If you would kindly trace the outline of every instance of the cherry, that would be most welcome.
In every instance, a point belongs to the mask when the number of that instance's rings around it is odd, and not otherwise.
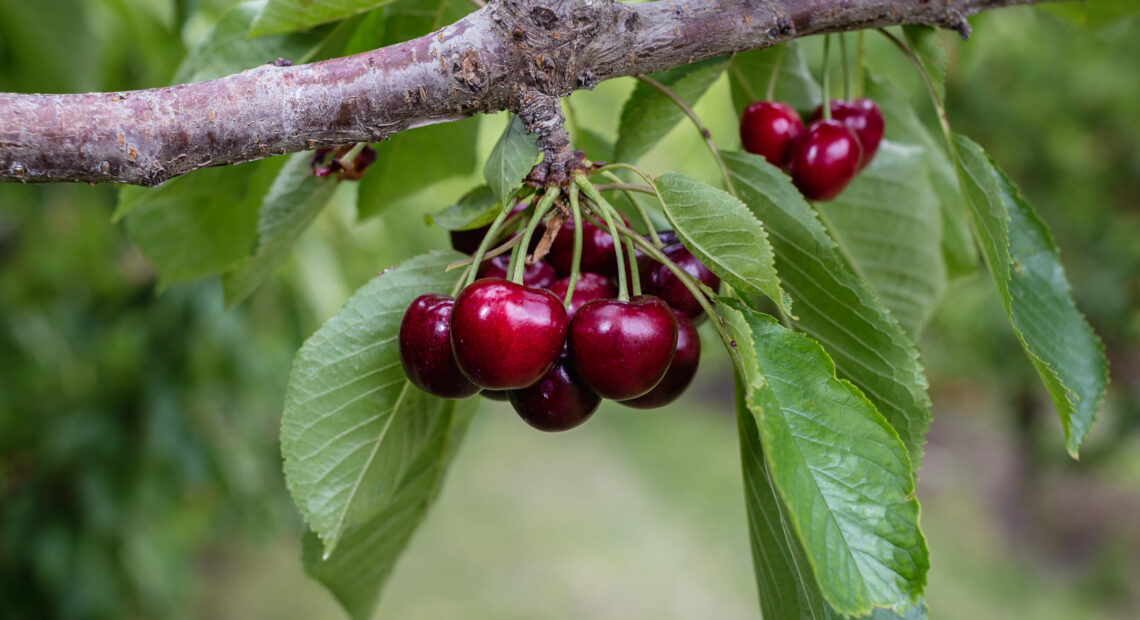
[[[593,300],[579,308],[570,326],[568,338],[569,350],[575,372],[585,386],[605,398],[624,400],[639,397],[649,392],[665,375],[674,353],[677,337],[677,323],[669,306],[658,297],[640,295],[627,301],[611,300]]]
[[[862,156],[858,169],[862,169],[869,164],[877,151],[884,132],[884,120],[881,110],[873,100],[865,98],[861,98],[852,101],[838,100],[831,100],[830,107],[832,118],[841,122],[854,134],[859,141],[862,148]],[[822,106],[818,106],[814,112],[811,121],[822,119]]]
[[[579,274],[567,311],[568,320],[572,318],[578,309],[586,303],[595,299],[612,299],[617,297],[618,291],[614,284],[608,278],[594,273],[584,272]],[[568,289],[570,276],[556,281],[547,288],[559,298],[564,300]]]
[[[479,387],[475,385],[462,374],[453,355],[450,337],[450,320],[455,300],[449,296],[434,294],[425,294],[416,298],[405,312],[400,326],[398,338],[401,363],[409,380],[419,388],[438,397],[456,399],[472,396],[479,391]]]
[[[597,273],[609,276],[616,274],[617,270],[613,238],[609,233],[589,222],[583,221],[582,247],[580,271]],[[554,267],[560,275],[567,276],[571,271],[573,254],[574,232],[574,221],[568,218],[563,224],[550,249],[547,259]],[[621,221],[628,227],[630,221],[622,214]]]
[[[535,288],[548,288],[557,278],[557,274],[552,266],[544,261],[538,261],[536,264],[524,266],[523,285]],[[505,252],[483,262],[477,273],[477,278],[490,278],[509,279],[508,271],[510,263],[510,255]]]
[[[574,377],[566,347],[556,363],[532,386],[506,392],[511,404],[520,417],[533,427],[545,431],[563,431],[576,427],[588,419],[598,407],[602,399]]]
[[[762,156],[770,163],[779,167],[785,166],[788,160],[791,145],[804,129],[804,125],[799,115],[792,107],[780,102],[763,101],[753,103],[747,107],[741,116],[740,125],[740,135],[743,148],[748,152]]]
[[[855,176],[862,156],[860,144],[854,134],[841,122],[834,120],[821,120],[811,123],[792,146],[789,170],[794,184],[808,200],[830,200],[839,194]]]
[[[464,289],[455,300],[451,321],[451,342],[458,368],[475,384],[483,388],[497,390],[522,388],[531,385],[546,373],[554,363],[562,348],[567,329],[566,313],[561,300],[547,290],[531,288],[502,279],[489,278],[476,281]]]
[[[622,404],[633,408],[646,409],[662,407],[676,400],[688,387],[697,371],[700,358],[700,340],[696,328],[684,313],[674,309],[674,315],[678,325],[677,343],[673,358],[664,377],[649,393],[635,399],[623,401]]]
[[[677,276],[664,265],[656,262],[649,270],[644,285],[644,292],[660,297],[672,307],[678,309],[691,319],[701,316],[703,309],[699,302],[689,291]],[[707,268],[679,242],[661,249],[664,254],[686,272],[715,291],[719,287],[720,279]]]
[[[452,247],[457,251],[470,255],[475,253],[484,238],[490,229],[490,225],[468,230],[456,230],[450,231],[450,236]],[[525,210],[530,204],[526,202],[522,202],[513,207],[508,217],[513,216]],[[532,239],[532,246],[536,243]]]

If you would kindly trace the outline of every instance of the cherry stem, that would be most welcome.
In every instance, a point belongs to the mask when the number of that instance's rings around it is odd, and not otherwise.
[[[626,253],[628,257],[628,262],[630,269],[630,273],[629,277],[633,296],[639,296],[642,294],[639,269],[639,265],[637,260],[636,251],[632,242],[625,245]]]
[[[864,95],[865,71],[865,59],[866,55],[864,30],[859,30],[857,37],[857,54],[856,69],[855,92],[853,93],[856,98],[860,98]]]
[[[620,162],[608,164],[599,168],[594,172],[598,173],[602,173],[618,169],[626,169],[632,171],[646,181],[649,186],[654,186],[655,184],[653,177],[643,170],[630,164]]]
[[[526,227],[519,244],[521,257],[516,265],[514,265],[513,278],[517,283],[521,283],[528,260],[527,255],[530,241],[536,228],[560,192],[559,187],[549,187],[536,207],[535,211]]]
[[[616,211],[594,187],[583,173],[578,172],[575,176],[575,182],[586,196],[595,203],[608,228],[614,243],[614,249],[617,266],[617,274],[619,293],[618,300],[623,301],[628,301],[629,297],[624,261],[620,259],[622,255],[622,246],[618,229],[615,223],[614,212]]]
[[[695,126],[709,149],[721,172],[727,188],[731,194],[737,195],[726,166],[715,143],[712,138],[710,133],[693,110],[684,100],[663,84],[649,77],[640,75],[635,78],[651,86],[665,95],[671,100],[685,113]]]
[[[513,278],[516,268],[520,261],[520,255],[525,256],[526,251],[525,248],[520,252],[519,248],[521,244],[516,244],[512,248],[505,277],[520,284],[522,283],[521,277],[516,280]],[[520,222],[516,228],[514,234],[515,238],[521,236],[525,229],[525,222]]]
[[[474,281],[477,271],[477,266],[481,264],[487,251],[497,234],[503,223],[509,216],[510,210],[504,205],[496,218],[490,225],[487,233],[484,237],[471,260],[473,268],[469,269],[466,279],[467,286]]]
[[[830,71],[829,66],[830,34],[824,36],[823,53],[822,61],[823,65],[822,70],[822,95],[823,101],[822,111],[824,120],[831,120],[830,101]]]
[[[451,297],[456,297],[460,291],[464,288],[469,274],[474,269],[472,265],[468,264],[463,272],[457,279],[450,294]],[[449,265],[446,271],[451,269],[451,265]]]
[[[624,191],[628,200],[633,204],[647,230],[649,236],[657,247],[662,247],[663,245],[657,233],[655,225],[644,207],[624,186],[629,184],[620,183],[621,179],[614,173],[608,171],[602,173],[605,177],[618,182],[610,185],[620,185],[619,189]],[[658,196],[658,192],[654,187],[635,185],[637,189],[632,191],[640,191],[654,196]],[[602,189],[608,185],[597,185],[598,191],[606,191]]]
[[[599,184],[594,185],[600,192],[613,191],[621,191],[627,194],[627,198],[629,192],[638,192],[650,195],[656,195],[656,193],[651,187],[644,185],[624,182],[619,178],[615,177],[616,180],[613,183]]]
[[[483,259],[485,260],[492,258],[512,249],[518,244],[520,239],[516,236],[513,236],[493,249],[489,250],[484,254]],[[445,269],[445,273],[471,264],[473,264],[473,258],[470,257],[465,259],[449,263]]]
[[[774,101],[774,91],[786,52],[787,45],[779,45],[779,52],[771,75],[768,81],[765,96],[765,101]]]
[[[931,100],[936,110],[937,116],[952,155],[957,159],[954,148],[951,131],[945,109],[939,97],[931,77],[919,59],[908,45],[883,28],[877,30],[900,49],[916,68],[923,80],[930,95]]]
[[[844,33],[839,33],[839,42],[843,72],[844,96],[849,102],[852,98],[852,86],[850,76],[850,70],[845,37]]]
[[[568,189],[571,212],[574,224],[574,235],[572,249],[571,271],[564,301],[564,307],[569,308],[575,287],[580,275],[580,261],[582,252],[583,240],[581,207],[579,201],[579,190],[577,184],[570,184]]]

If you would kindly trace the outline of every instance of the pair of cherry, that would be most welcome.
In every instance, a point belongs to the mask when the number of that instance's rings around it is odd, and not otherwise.
[[[823,118],[822,106],[816,108],[806,129],[797,111],[784,103],[770,101],[756,102],[748,106],[741,116],[740,133],[743,147],[746,151],[763,156],[771,163],[788,171],[795,185],[807,199],[821,201],[835,198],[863,168],[868,165],[878,149],[884,130],[884,120],[880,109],[871,99],[862,98],[851,101],[830,100],[830,119]]]

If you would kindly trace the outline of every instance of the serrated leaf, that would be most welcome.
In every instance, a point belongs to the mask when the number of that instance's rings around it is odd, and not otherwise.
[[[295,62],[304,62],[320,45],[327,30],[317,30],[297,34],[247,38],[246,34],[253,20],[266,4],[265,0],[254,0],[238,4],[225,14],[203,39],[186,55],[173,80],[176,84],[196,82],[225,76],[262,65],[279,57],[283,57]]]
[[[917,337],[945,289],[946,275],[940,245],[942,238],[940,205],[929,182],[929,172],[922,147],[883,140],[873,160],[836,199],[816,204],[832,224],[841,244],[854,260],[859,274],[865,278],[894,317],[912,338]]]
[[[793,40],[778,46],[738,54],[733,57],[729,73],[731,94],[734,106],[738,115],[752,102],[764,100],[773,71],[777,73],[773,99],[784,102],[802,112],[810,111],[820,104],[822,97],[819,84],[812,76],[800,46]]]
[[[242,259],[250,250],[256,235],[257,205],[280,164],[277,159],[234,166],[205,169],[188,176],[176,178],[156,188],[125,187],[120,192],[120,203],[114,218],[124,217],[127,234],[157,270],[163,285],[205,277],[219,273]]]
[[[783,288],[794,300],[798,327],[820,342],[835,360],[841,376],[851,381],[870,399],[901,436],[916,469],[920,466],[925,433],[930,424],[930,403],[926,392],[927,384],[915,345],[866,283],[853,273],[811,208],[783,172],[754,155],[733,152],[722,154],[741,199],[766,226]]]
[[[399,200],[425,189],[432,184],[452,177],[470,174],[476,167],[476,146],[478,141],[479,119],[470,118],[459,121],[422,127],[396,134],[387,141],[374,145],[378,157],[360,182],[358,194],[358,217],[363,219],[376,215]]]
[[[339,20],[368,11],[388,3],[394,0],[266,0],[248,30],[248,37],[294,32],[307,29],[313,26]]]
[[[947,58],[939,30],[930,26],[915,24],[909,24],[902,27],[904,36],[911,49],[915,52],[925,71],[930,77],[940,102],[945,100],[945,85],[948,68]]]
[[[939,202],[942,226],[941,248],[948,278],[955,278],[973,274],[977,271],[978,257],[967,215],[962,199],[954,166],[944,148],[944,141],[935,139],[926,126],[919,120],[905,93],[889,81],[882,78],[872,77],[867,84],[867,95],[879,104],[885,119],[885,139],[918,146],[922,149],[922,156],[928,167],[931,186]]]
[[[306,572],[326,586],[343,605],[350,617],[363,620],[371,616],[383,587],[395,564],[439,493],[443,477],[478,405],[478,399],[455,401],[438,399],[410,387],[404,407],[417,415],[403,417],[399,423],[416,427],[414,444],[408,446],[408,465],[393,482],[395,490],[374,516],[347,530],[336,550],[325,559],[320,539],[310,531],[303,536],[303,561]]]
[[[639,81],[623,108],[614,153],[615,161],[632,163],[645,154],[674,127],[685,118],[685,113],[668,97],[648,84]],[[728,65],[728,58],[714,58],[657,73],[650,77],[667,87],[690,106],[694,105],[724,71]]]
[[[455,204],[433,214],[427,216],[428,221],[450,231],[475,229],[490,224],[500,212],[502,207],[498,202],[488,186],[481,185],[468,192]]]
[[[1074,303],[1055,244],[1048,229],[1012,182],[983,151],[981,147],[964,136],[956,135],[954,141],[961,180],[983,253],[1014,331],[1046,387],[1065,430],[1067,451],[1076,459],[1081,442],[1092,425],[1106,390],[1107,366],[1102,344]]]
[[[286,483],[309,528],[322,539],[326,556],[333,553],[346,533],[376,517],[398,496],[404,476],[431,435],[424,406],[437,400],[420,397],[403,372],[396,342],[403,313],[416,297],[427,292],[449,292],[457,275],[443,271],[448,263],[463,258],[455,251],[422,255],[384,272],[357,291],[334,316],[306,341],[295,358],[286,394],[281,435]]]
[[[876,607],[907,608],[917,604],[924,588],[929,561],[925,541],[918,526],[919,505],[914,498],[914,477],[907,450],[893,428],[854,385],[835,376],[835,365],[820,345],[808,337],[785,329],[774,318],[755,312],[738,300],[722,300],[717,306],[735,340],[745,373],[745,402],[757,426],[766,467],[786,509],[788,520],[808,559],[823,598],[841,615],[867,615]]]
[[[768,236],[761,222],[736,198],[724,191],[678,173],[667,173],[658,178],[656,184],[663,200],[662,205],[667,218],[683,243],[704,265],[739,292],[748,295],[767,295],[785,312],[790,313],[791,300],[781,289]]]
[[[312,172],[309,152],[293,153],[278,174],[260,206],[257,231],[258,239],[255,254],[247,257],[223,276],[223,286],[227,307],[237,304],[265,281],[285,258],[297,239],[323,209],[338,186],[334,177],[317,178]]]
[[[489,186],[500,203],[507,204],[510,198],[536,163],[540,153],[536,135],[527,133],[523,121],[516,115],[511,115],[511,120],[492,150],[484,166],[483,175]]]

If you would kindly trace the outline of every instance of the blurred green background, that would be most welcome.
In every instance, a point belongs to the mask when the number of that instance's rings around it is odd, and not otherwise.
[[[356,222],[353,184],[345,184],[272,281],[235,310],[223,311],[219,284],[211,280],[159,289],[150,265],[109,219],[117,197],[114,187],[0,185],[0,618],[314,618],[340,615],[332,598],[301,572],[298,517],[283,486],[276,434],[291,354],[359,285],[404,256],[447,243],[444,231],[426,226],[422,216],[445,206],[480,179],[475,170],[390,204],[381,217]],[[951,124],[981,143],[1019,184],[1054,231],[1078,302],[1106,343],[1114,377],[1109,396],[1079,463],[1068,460],[1055,416],[1006,323],[987,277],[954,281],[921,343],[936,411],[918,490],[933,561],[928,596],[933,618],[1140,618],[1140,208],[1140,78],[1140,19],[1083,28],[1039,10],[1018,7],[978,16],[970,43],[945,38],[952,65],[947,95]],[[604,407],[589,424],[562,436],[537,434],[500,403],[486,403],[455,462],[439,504],[431,513],[388,585],[377,615],[394,618],[758,618],[748,546],[727,361],[709,340],[698,381],[681,403],[656,413]],[[0,0],[0,92],[72,92],[153,87],[167,84],[183,56],[231,1],[187,0]],[[717,172],[691,126],[681,125],[641,162],[654,174],[675,169],[716,183]],[[612,138],[630,80],[615,80],[570,97],[580,126]],[[696,107],[720,145],[736,147],[736,121],[723,79]],[[917,80],[885,40],[869,36],[869,64],[908,87],[919,110],[930,116]],[[502,115],[481,120],[480,153],[485,156],[504,125]],[[819,41],[803,43],[817,69]]]

